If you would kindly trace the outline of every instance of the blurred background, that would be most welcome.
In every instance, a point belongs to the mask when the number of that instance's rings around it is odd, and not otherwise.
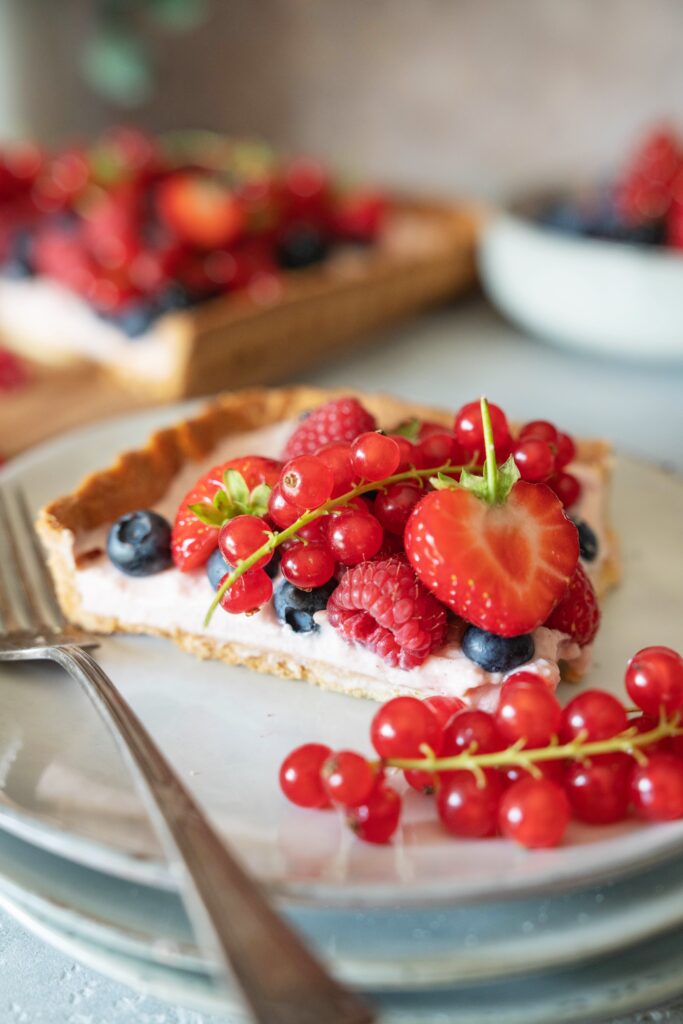
[[[501,196],[535,184],[601,176],[615,169],[645,126],[679,113],[683,96],[683,63],[680,58],[683,8],[677,0],[516,0],[318,0],[0,0],[0,131],[4,137],[34,135],[53,142],[93,133],[115,120],[131,120],[153,129],[200,127],[264,137],[276,145],[314,153],[356,173],[387,181],[449,192]]]

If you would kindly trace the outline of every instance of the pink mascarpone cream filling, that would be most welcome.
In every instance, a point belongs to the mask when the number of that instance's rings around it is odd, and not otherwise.
[[[329,625],[325,611],[317,613],[317,631],[297,634],[279,620],[270,604],[251,616],[226,614],[220,607],[207,628],[202,623],[213,594],[204,569],[183,574],[174,568],[147,578],[130,578],[116,569],[105,555],[106,531],[102,529],[75,538],[76,581],[84,606],[93,614],[116,617],[125,625],[154,627],[171,633],[180,630],[238,645],[242,656],[258,656],[275,664],[315,663],[318,678],[349,693],[359,689],[380,701],[400,691],[419,695],[444,694],[462,697],[474,705],[494,709],[505,674],[488,672],[464,656],[459,642],[464,625],[453,621],[446,643],[417,668],[408,671],[390,667],[371,651],[357,644],[349,644]],[[207,460],[184,467],[155,509],[172,522],[183,496],[201,474],[212,466],[241,455],[250,454],[277,457],[294,425],[288,422],[227,439],[216,448]],[[575,671],[583,672],[590,661],[591,646],[581,647],[558,630],[540,627],[534,631],[535,657],[523,666],[541,675],[553,689],[560,679],[559,661],[567,662]],[[598,538],[600,557],[586,569],[594,573],[604,556],[607,543],[604,516],[604,495],[600,477],[588,467],[572,467],[583,483],[583,497],[576,514],[590,523]],[[103,554],[85,559],[78,566],[78,556],[98,550]]]

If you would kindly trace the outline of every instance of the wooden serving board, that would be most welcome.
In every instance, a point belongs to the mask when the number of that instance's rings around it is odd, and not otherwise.
[[[29,363],[27,383],[13,392],[0,392],[0,457],[7,459],[39,442],[68,429],[109,416],[144,407],[150,403],[127,393],[94,367],[84,363],[66,367],[49,367]]]

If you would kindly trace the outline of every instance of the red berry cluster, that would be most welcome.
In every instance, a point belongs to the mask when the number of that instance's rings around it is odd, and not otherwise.
[[[118,317],[145,308],[159,313],[227,291],[248,287],[255,301],[264,301],[277,292],[280,269],[296,269],[322,260],[333,244],[349,240],[371,242],[376,238],[384,220],[386,204],[380,192],[338,190],[325,167],[313,159],[278,160],[267,148],[197,132],[156,139],[132,128],[112,128],[89,147],[72,147],[52,154],[31,144],[9,145],[0,152],[0,263],[13,260],[21,244],[23,271],[48,275],[77,293],[103,314]],[[30,256],[24,242],[30,237]]]
[[[570,435],[560,431],[549,421],[537,420],[526,423],[521,429],[513,447],[513,457],[523,480],[536,483],[546,483],[560,499],[566,508],[571,508],[581,497],[581,485],[578,479],[565,469],[576,458],[576,447]]]
[[[669,127],[662,127],[647,135],[641,142],[626,165],[617,186],[617,207],[622,217],[631,225],[640,226],[664,221],[666,229],[666,239],[669,245],[683,249],[683,139]]]
[[[313,808],[342,807],[351,828],[363,839],[375,843],[388,843],[399,825],[402,800],[398,790],[389,783],[389,777],[402,771],[411,787],[436,797],[436,811],[445,830],[458,837],[481,838],[500,834],[530,848],[558,846],[571,817],[594,825],[623,821],[630,812],[649,821],[664,821],[683,817],[683,727],[678,725],[683,706],[683,659],[674,649],[658,646],[640,650],[629,662],[625,677],[626,692],[640,711],[630,716],[623,704],[608,692],[596,689],[581,692],[563,708],[542,678],[524,670],[510,676],[502,686],[495,714],[465,707],[458,698],[432,697],[422,701],[410,696],[394,698],[380,708],[371,722],[370,739],[380,760],[372,761],[353,751],[334,752],[320,744],[305,744],[288,755],[280,769],[280,785],[286,797],[297,806]]]

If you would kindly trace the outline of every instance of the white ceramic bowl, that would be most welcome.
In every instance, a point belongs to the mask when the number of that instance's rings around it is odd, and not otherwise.
[[[483,225],[479,251],[480,272],[485,292],[500,311],[528,331],[549,342],[626,359],[640,359],[659,362],[683,362],[683,255],[671,250],[577,236],[535,222],[531,216],[512,210],[493,213]]]

